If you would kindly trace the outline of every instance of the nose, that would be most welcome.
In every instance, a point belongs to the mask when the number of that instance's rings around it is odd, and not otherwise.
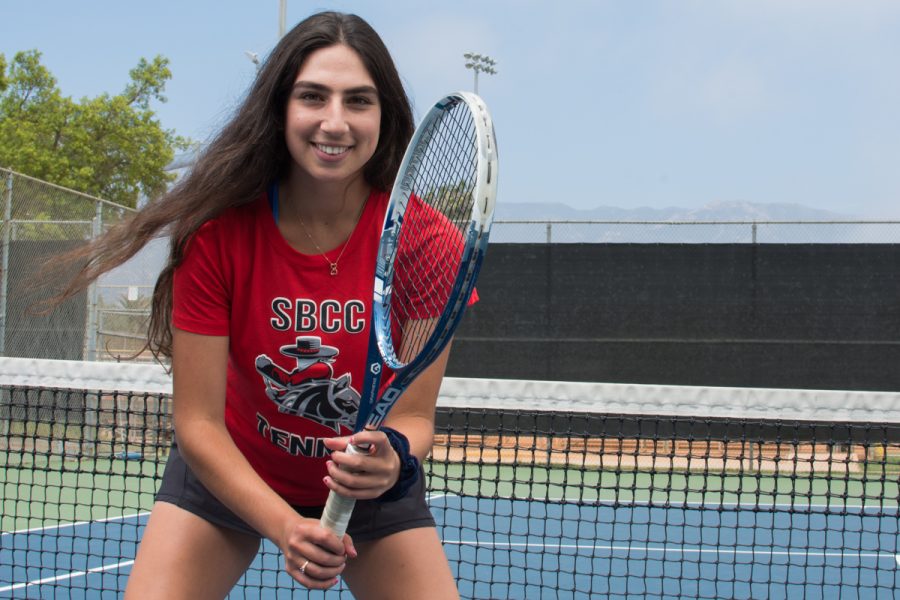
[[[325,110],[321,126],[322,130],[327,133],[336,135],[345,133],[349,128],[345,105],[338,99],[336,98],[331,100]]]

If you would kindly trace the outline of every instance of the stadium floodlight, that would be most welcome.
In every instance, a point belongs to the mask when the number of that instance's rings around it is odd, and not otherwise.
[[[483,73],[491,75],[498,74],[494,67],[497,62],[488,56],[470,52],[467,52],[463,55],[466,60],[465,67],[474,71],[474,93],[478,94],[478,77],[479,73]]]

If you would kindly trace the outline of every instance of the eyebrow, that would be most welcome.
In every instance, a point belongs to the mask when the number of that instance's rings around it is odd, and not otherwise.
[[[326,92],[331,92],[332,89],[322,84],[308,81],[298,81],[294,84],[293,89],[296,89],[300,88]],[[377,95],[378,94],[377,89],[373,86],[365,85],[347,89],[342,92],[349,95],[362,94],[368,94]]]

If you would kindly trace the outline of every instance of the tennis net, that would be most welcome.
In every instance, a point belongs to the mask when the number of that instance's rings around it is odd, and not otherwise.
[[[463,598],[678,598],[895,597],[900,587],[900,393],[717,388],[461,379],[448,378],[442,387],[433,453],[427,465],[430,505]],[[3,534],[0,538],[0,597],[119,597],[124,586],[171,443],[171,383],[161,367],[0,358],[0,474]],[[282,571],[277,548],[266,542],[257,559],[230,597],[307,597]],[[347,590],[336,590],[323,597],[351,597]]]

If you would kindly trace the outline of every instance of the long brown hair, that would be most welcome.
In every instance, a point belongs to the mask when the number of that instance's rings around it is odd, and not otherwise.
[[[376,84],[382,111],[379,143],[373,156],[363,169],[366,182],[375,188],[386,190],[391,186],[414,126],[410,103],[394,63],[382,40],[366,21],[357,16],[333,12],[321,12],[302,21],[283,37],[263,64],[247,96],[232,119],[202,152],[188,175],[160,198],[152,201],[132,218],[66,258],[83,265],[57,300],[63,300],[86,288],[97,277],[130,259],[154,237],[170,235],[170,255],[154,287],[147,346],[157,358],[171,355],[171,321],[174,271],[182,261],[188,241],[201,225],[229,208],[251,202],[272,182],[286,175],[291,159],[284,139],[285,109],[296,75],[309,54],[322,48],[344,43],[357,53]]]

